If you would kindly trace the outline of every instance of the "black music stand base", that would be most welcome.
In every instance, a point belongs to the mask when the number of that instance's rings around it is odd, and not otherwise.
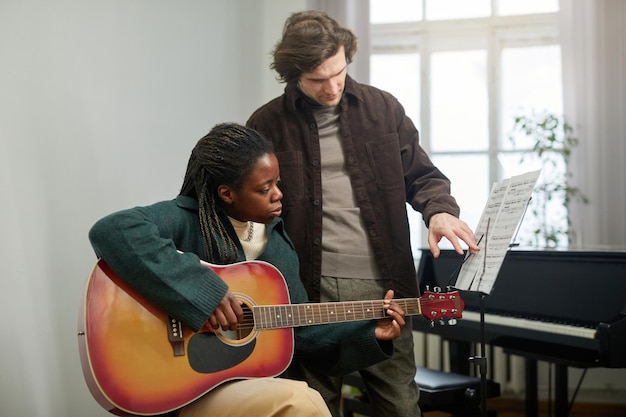
[[[481,347],[480,356],[475,356],[469,357],[469,361],[473,363],[478,367],[481,384],[481,388],[480,392],[481,396],[480,408],[482,413],[482,417],[487,417],[487,404],[486,402],[487,398],[486,394],[487,386],[487,369],[485,331],[485,310],[484,301],[486,294],[482,293],[478,293],[480,298],[480,345]]]

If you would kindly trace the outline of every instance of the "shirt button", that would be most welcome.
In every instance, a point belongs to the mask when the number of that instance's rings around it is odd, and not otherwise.
[[[310,130],[315,130],[316,128],[316,124],[314,123],[310,123],[309,128],[310,126]]]
[[[314,207],[315,206],[319,206],[320,205],[320,201],[319,199],[315,199],[313,202]]]
[[[314,245],[318,246],[320,244],[320,240],[321,239],[317,238],[316,239],[315,238],[313,242],[314,244]]]
[[[316,167],[319,165],[319,160],[315,159],[313,161],[312,159],[312,164],[315,168]]]

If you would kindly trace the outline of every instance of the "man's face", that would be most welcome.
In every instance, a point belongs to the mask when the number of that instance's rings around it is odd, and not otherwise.
[[[323,106],[331,107],[338,105],[342,97],[347,70],[347,64],[343,45],[335,55],[324,61],[310,73],[302,73],[299,80],[300,89],[311,99]]]

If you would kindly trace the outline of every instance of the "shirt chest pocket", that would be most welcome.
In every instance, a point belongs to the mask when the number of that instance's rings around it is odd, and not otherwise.
[[[398,138],[396,134],[390,134],[381,136],[366,144],[366,151],[373,178],[370,179],[375,182],[380,189],[385,190],[389,190],[400,189],[404,187],[404,179],[400,151],[398,145]]]

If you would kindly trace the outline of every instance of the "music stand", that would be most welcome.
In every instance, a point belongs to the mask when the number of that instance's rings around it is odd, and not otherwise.
[[[531,198],[531,194],[541,171],[534,171],[510,178],[493,185],[489,198],[474,236],[481,236],[476,240],[481,252],[475,255],[468,253],[462,264],[454,288],[476,293],[480,298],[480,355],[470,357],[469,361],[478,366],[481,383],[481,412],[483,417],[487,415],[486,399],[487,379],[486,341],[485,330],[485,299],[491,292],[504,259],[510,248],[516,245],[511,243],[516,235]]]

